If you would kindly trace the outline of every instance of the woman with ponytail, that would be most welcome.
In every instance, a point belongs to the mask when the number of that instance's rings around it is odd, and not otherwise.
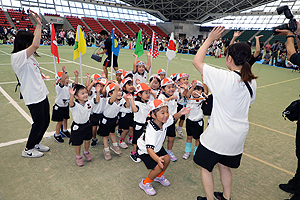
[[[213,41],[219,39],[221,35],[224,31],[224,27],[215,27],[211,32],[208,38],[201,47],[193,60],[193,64],[203,77],[203,82],[207,85],[214,97],[213,102],[214,106],[212,112],[209,126],[200,137],[200,143],[198,148],[194,157],[194,162],[201,166],[201,177],[206,197],[198,196],[197,200],[213,200],[214,198],[223,200],[230,199],[232,187],[232,177],[231,168],[238,168],[242,156],[244,143],[249,129],[248,114],[250,105],[254,103],[256,92],[256,78],[253,74],[250,66],[248,62],[251,56],[251,49],[246,43],[236,43],[229,46],[225,52],[225,61],[227,66],[230,71],[214,68],[204,63],[207,50]],[[223,193],[219,192],[214,192],[214,183],[212,171],[215,165],[219,166],[221,180],[223,188]]]

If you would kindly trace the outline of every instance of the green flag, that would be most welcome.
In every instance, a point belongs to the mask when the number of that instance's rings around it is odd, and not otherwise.
[[[140,30],[138,34],[137,40],[136,43],[135,51],[134,53],[139,57],[144,54],[143,47],[142,35],[142,31]]]

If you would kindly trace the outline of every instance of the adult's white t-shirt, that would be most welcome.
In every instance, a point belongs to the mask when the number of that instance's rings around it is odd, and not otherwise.
[[[36,59],[32,56],[31,55],[28,59],[27,56],[26,49],[23,50],[16,53],[12,54],[11,59],[11,65],[21,84],[20,89],[22,95],[26,106],[27,105],[38,103],[44,100],[49,93],[44,81],[41,76],[40,68],[39,64]]]
[[[221,155],[237,155],[243,152],[244,143],[249,129],[248,114],[250,105],[254,103],[256,92],[256,81],[252,80],[250,84],[254,95],[251,97],[249,91],[239,75],[232,71],[226,71],[221,69],[217,69],[206,64],[204,64],[203,73],[204,82],[208,87],[213,95],[213,108],[209,125],[200,137],[200,141],[203,146],[212,151]]]

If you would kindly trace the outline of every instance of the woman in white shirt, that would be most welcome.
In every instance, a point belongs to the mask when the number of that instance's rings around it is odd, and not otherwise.
[[[41,36],[42,20],[40,16],[36,13],[30,10],[29,12],[33,17],[37,23],[36,28],[34,34],[29,31],[20,31],[16,34],[13,51],[12,50],[11,63],[12,67],[20,83],[20,91],[23,97],[25,104],[28,108],[32,117],[33,122],[29,137],[27,142],[26,147],[22,152],[22,157],[40,157],[44,155],[42,152],[46,152],[50,150],[50,148],[40,143],[47,129],[50,122],[49,103],[47,96],[49,92],[42,78],[40,69],[39,64],[33,56],[34,55],[38,56],[36,50],[39,48]]]
[[[203,186],[205,191],[206,197],[199,196],[197,200],[213,200],[214,198],[223,200],[230,199],[232,186],[232,177],[231,168],[238,168],[240,164],[244,143],[249,129],[248,114],[250,105],[254,103],[256,91],[256,78],[253,74],[250,66],[247,61],[251,56],[251,48],[244,43],[237,43],[229,46],[225,53],[225,61],[227,66],[230,71],[214,68],[204,63],[205,56],[208,48],[213,41],[219,39],[221,35],[224,31],[224,27],[215,27],[199,50],[193,61],[194,66],[203,76],[204,82],[208,87],[213,95],[213,108],[209,126],[200,137],[200,143],[194,158],[195,163],[201,166],[201,177]],[[214,183],[212,171],[216,164],[219,166],[221,180],[223,187],[223,193],[219,192],[214,192]]]

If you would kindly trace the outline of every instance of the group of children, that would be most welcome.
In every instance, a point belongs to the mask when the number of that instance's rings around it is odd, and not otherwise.
[[[84,166],[83,158],[81,155],[81,145],[84,143],[83,155],[87,161],[91,161],[92,157],[89,151],[89,146],[96,147],[98,143],[97,134],[102,136],[104,149],[103,152],[105,160],[111,160],[110,150],[117,154],[122,154],[120,148],[127,149],[129,144],[133,145],[130,157],[134,162],[144,162],[147,168],[151,170],[146,179],[143,179],[139,185],[148,195],[153,195],[156,193],[151,184],[152,180],[157,181],[166,186],[171,184],[163,175],[170,161],[178,160],[172,151],[176,132],[180,138],[183,138],[182,128],[186,117],[186,127],[187,137],[185,151],[183,155],[183,159],[188,159],[192,151],[192,139],[195,139],[194,155],[199,144],[200,135],[203,131],[203,114],[201,106],[206,97],[208,90],[206,86],[199,81],[192,81],[189,86],[189,75],[185,73],[173,74],[167,79],[165,70],[160,69],[157,74],[153,74],[149,79],[149,84],[147,84],[147,76],[151,67],[150,54],[147,54],[148,60],[147,64],[138,60],[137,56],[133,54],[134,58],[133,71],[126,71],[119,69],[116,73],[116,80],[108,80],[104,73],[90,76],[87,72],[87,80],[85,86],[78,84],[78,71],[74,72],[75,76],[75,80],[73,84],[69,84],[69,78],[64,65],[62,71],[57,73],[57,81],[55,85],[57,94],[53,111],[52,120],[57,122],[54,138],[59,143],[64,142],[62,135],[70,138],[69,143],[75,146],[76,154],[75,158],[78,166]],[[69,105],[74,120],[71,126],[71,134],[67,129],[67,121],[69,118]],[[120,140],[118,141],[115,133],[115,129],[118,124],[119,128]],[[163,145],[167,135],[167,150],[165,150]],[[179,119],[178,128],[174,127]],[[109,148],[109,136],[112,144]],[[127,145],[125,139],[128,134]],[[63,127],[60,133],[61,126]]]

